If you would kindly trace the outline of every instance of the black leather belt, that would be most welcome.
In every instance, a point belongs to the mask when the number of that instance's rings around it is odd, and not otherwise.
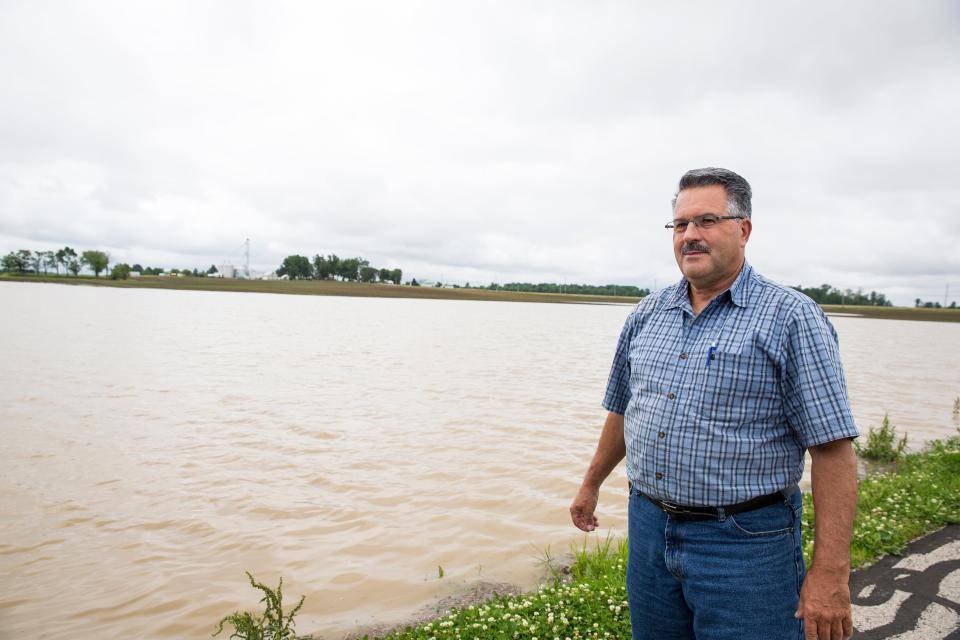
[[[726,515],[742,513],[785,501],[791,495],[796,491],[795,486],[788,489],[761,496],[739,503],[722,507],[700,506],[686,506],[656,499],[639,492],[637,492],[668,515],[677,519],[687,520],[708,519],[716,519],[720,517],[720,509]]]

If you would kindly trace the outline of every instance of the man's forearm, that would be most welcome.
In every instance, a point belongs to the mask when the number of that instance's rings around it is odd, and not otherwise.
[[[624,420],[623,416],[609,411],[606,419],[596,451],[593,457],[583,480],[583,486],[591,488],[598,489],[603,482],[626,455],[626,451],[624,439]]]
[[[853,522],[855,516],[857,495],[856,457],[850,440],[840,440],[811,449],[812,466],[811,473],[815,518],[814,554],[812,568],[833,572],[850,573],[850,546]]]

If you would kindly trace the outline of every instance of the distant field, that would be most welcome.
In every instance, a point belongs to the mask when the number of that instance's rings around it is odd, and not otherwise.
[[[899,307],[850,306],[836,305],[822,305],[823,310],[828,313],[849,314],[868,318],[906,320],[917,320],[943,322],[960,322],[960,309],[942,309]]]
[[[314,280],[283,281],[247,280],[197,277],[165,277],[147,276],[125,280],[111,280],[105,277],[40,276],[2,274],[0,281],[41,282],[75,285],[107,286],[121,288],[142,288],[265,293],[303,295],[322,295],[368,297],[417,298],[555,303],[608,304],[634,304],[640,299],[634,297],[514,292],[479,289],[453,289],[432,287]]]
[[[111,280],[105,277],[40,276],[1,274],[0,281],[36,282],[117,287],[266,293],[304,295],[324,295],[370,297],[416,298],[557,303],[606,304],[634,304],[640,299],[632,297],[492,291],[484,289],[453,289],[430,287],[309,280],[297,281],[274,281],[187,277],[163,277],[149,276],[124,280]],[[929,309],[923,308],[822,305],[827,313],[848,314],[867,318],[948,322],[960,322],[960,309]]]

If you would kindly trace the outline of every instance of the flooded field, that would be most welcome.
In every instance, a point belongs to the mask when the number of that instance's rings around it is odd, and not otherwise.
[[[287,597],[308,596],[297,629],[335,638],[361,625],[401,620],[420,607],[483,579],[531,585],[541,576],[537,560],[548,545],[557,553],[579,539],[565,512],[592,451],[604,416],[600,405],[610,357],[628,306],[535,304],[110,289],[7,283],[0,286],[0,434],[0,501],[0,637],[208,637],[220,617],[239,607],[254,608],[258,597],[245,582],[245,569],[268,583],[283,575]],[[950,408],[960,389],[956,358],[960,324],[835,317],[855,414],[861,429],[878,424],[886,411],[915,447],[958,428]],[[625,523],[623,470],[619,470],[602,494],[601,528],[621,534]]]

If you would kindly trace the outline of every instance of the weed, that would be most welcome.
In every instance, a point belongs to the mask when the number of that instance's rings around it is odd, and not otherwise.
[[[869,428],[866,437],[866,445],[861,445],[859,441],[855,441],[856,452],[865,459],[874,461],[895,462],[899,460],[905,451],[907,443],[907,437],[906,433],[898,442],[896,438],[896,429],[890,422],[889,417],[886,413],[879,429]]]
[[[294,625],[294,617],[299,611],[303,604],[305,596],[301,596],[299,603],[285,617],[282,607],[282,577],[276,590],[256,581],[250,573],[246,572],[252,586],[263,592],[264,596],[260,601],[265,603],[265,609],[263,615],[256,617],[249,612],[235,612],[219,621],[217,631],[211,635],[216,636],[222,632],[225,623],[231,624],[234,628],[234,633],[229,637],[244,640],[295,640]]]
[[[608,536],[589,548],[586,542],[574,549],[575,561],[571,571],[573,583],[555,582],[528,594],[498,598],[461,609],[453,609],[440,618],[390,633],[382,640],[495,640],[503,638],[521,640],[610,640],[630,637],[629,616],[625,588],[627,541]],[[960,433],[944,441],[935,441],[921,453],[903,453],[895,471],[870,476],[860,483],[858,507],[851,550],[852,566],[858,567],[883,555],[900,551],[911,539],[946,524],[960,522]],[[805,494],[803,545],[808,564],[814,541],[814,518],[812,500]],[[543,554],[546,567],[554,566],[553,556],[548,548]]]

